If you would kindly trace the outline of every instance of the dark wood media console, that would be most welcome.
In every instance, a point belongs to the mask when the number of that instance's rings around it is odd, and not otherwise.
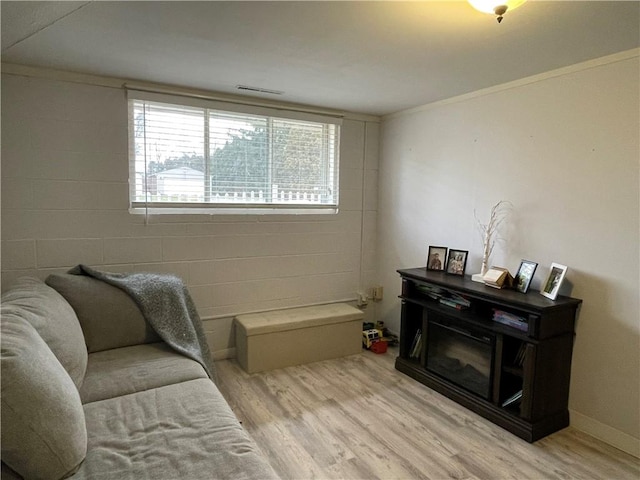
[[[439,392],[527,441],[532,442],[569,425],[568,399],[575,320],[582,300],[560,296],[554,302],[533,291],[523,294],[514,290],[498,290],[464,277],[428,270],[424,268],[397,270],[402,279],[402,305],[399,355],[395,362],[396,369]],[[496,310],[508,318],[507,324],[496,321]]]

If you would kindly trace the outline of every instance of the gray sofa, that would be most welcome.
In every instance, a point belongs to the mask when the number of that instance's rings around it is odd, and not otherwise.
[[[174,351],[151,329],[132,298],[120,289],[90,277],[66,274],[49,276],[46,283],[32,278],[23,278],[2,295],[1,352],[1,434],[2,478],[55,479],[70,477],[76,479],[267,479],[278,477],[238,421],[214,383],[200,364]]]

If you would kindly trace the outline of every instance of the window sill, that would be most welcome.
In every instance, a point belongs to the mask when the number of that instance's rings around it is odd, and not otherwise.
[[[336,206],[328,206],[319,208],[291,207],[265,207],[261,208],[251,207],[227,207],[223,208],[215,207],[180,207],[176,208],[162,207],[136,207],[129,208],[129,213],[140,215],[161,215],[165,214],[170,215],[316,215],[337,214],[339,210]]]

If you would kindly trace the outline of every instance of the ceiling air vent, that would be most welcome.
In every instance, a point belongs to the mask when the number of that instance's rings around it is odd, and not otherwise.
[[[285,92],[275,90],[267,89],[259,87],[255,87],[243,85],[236,85],[236,88],[239,90],[261,93],[275,95],[281,95]]]

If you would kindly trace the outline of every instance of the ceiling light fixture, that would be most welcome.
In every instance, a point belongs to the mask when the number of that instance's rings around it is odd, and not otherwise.
[[[497,22],[499,23],[503,20],[503,16],[507,11],[511,11],[523,4],[527,0],[468,0],[469,3],[476,9],[484,13],[495,14],[497,17]]]

